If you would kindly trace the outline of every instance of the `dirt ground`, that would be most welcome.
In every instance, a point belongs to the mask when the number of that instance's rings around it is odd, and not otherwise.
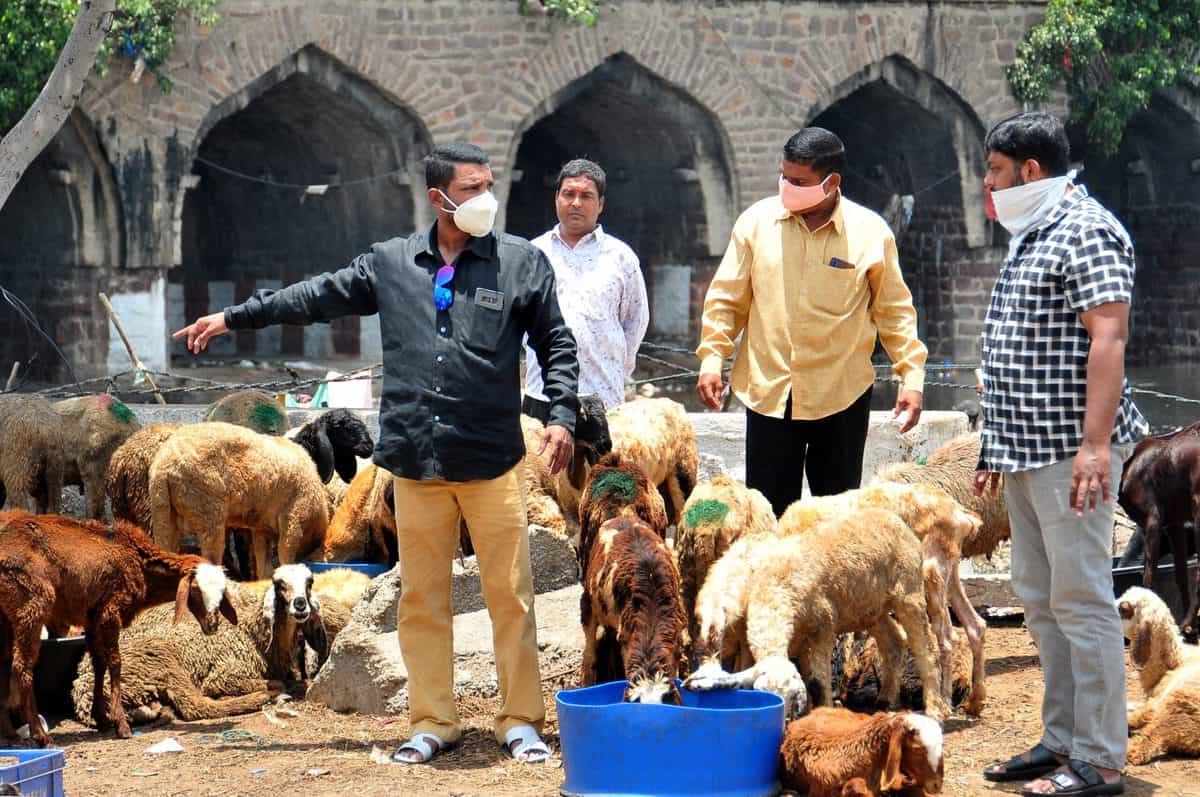
[[[490,719],[497,707],[496,700],[461,699],[460,706],[467,731],[461,744],[426,767],[376,764],[370,759],[373,746],[389,754],[407,734],[407,721],[397,717],[342,715],[314,705],[297,703],[298,717],[285,719],[287,727],[276,726],[262,714],[144,729],[132,740],[116,740],[69,720],[51,729],[56,746],[66,749],[66,793],[75,797],[135,795],[304,795],[555,795],[563,781],[553,697],[572,675],[548,672],[546,696],[550,714],[546,733],[556,753],[549,766],[520,765],[507,758],[491,736]],[[945,792],[950,795],[1017,794],[1018,786],[990,789],[978,774],[985,764],[1028,747],[1037,737],[1041,691],[1039,666],[1031,640],[1021,627],[994,627],[988,634],[989,703],[982,719],[955,717],[947,723]],[[1126,794],[1165,797],[1200,794],[1200,761],[1171,759],[1128,770]],[[143,750],[170,736],[183,745],[183,753],[148,755]],[[233,729],[252,732],[258,738],[224,743],[215,735]],[[1140,686],[1130,680],[1130,699],[1141,700]]]

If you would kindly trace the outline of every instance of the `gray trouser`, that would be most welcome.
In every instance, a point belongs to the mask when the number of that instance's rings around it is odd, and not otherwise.
[[[1110,502],[1078,518],[1069,507],[1073,457],[1036,470],[1005,474],[1005,496],[1012,529],[1012,586],[1024,605],[1026,624],[1039,650],[1045,686],[1042,710],[1043,730],[1042,745],[1055,752],[1105,768],[1123,769],[1126,758],[1127,728],[1123,631],[1114,601],[1111,567],[1114,504]],[[1113,446],[1109,498],[1115,500],[1127,447]]]

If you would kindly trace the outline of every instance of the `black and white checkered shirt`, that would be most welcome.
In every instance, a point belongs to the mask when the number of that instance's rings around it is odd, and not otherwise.
[[[993,290],[981,341],[984,381],[982,446],[979,470],[1018,472],[1043,467],[1074,456],[1082,445],[1086,396],[1086,376],[1090,338],[1078,314],[1108,302],[1131,302],[1135,265],[1133,245],[1123,225],[1080,185],[1075,185],[1036,230],[1030,231],[1003,267]],[[1145,419],[1133,403],[1127,380],[1123,385],[1112,438],[1113,443],[1132,443],[1150,431]]]

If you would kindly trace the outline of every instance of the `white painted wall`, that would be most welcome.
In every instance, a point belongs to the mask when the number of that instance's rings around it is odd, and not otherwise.
[[[165,277],[153,281],[150,291],[111,295],[110,299],[114,309],[121,321],[135,352],[147,368],[155,370],[166,370],[168,362],[167,286]],[[114,325],[109,321],[109,342],[106,365],[109,373],[117,373],[130,370],[134,367]]]

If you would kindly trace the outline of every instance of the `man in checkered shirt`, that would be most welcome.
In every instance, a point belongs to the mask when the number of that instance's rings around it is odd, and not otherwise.
[[[1060,120],[1046,113],[1023,113],[999,123],[987,136],[988,169],[985,181],[998,220],[1012,235],[1007,257],[993,291],[981,343],[984,380],[982,450],[975,480],[975,492],[997,488],[1002,473],[1012,532],[1012,585],[1024,604],[1026,621],[1041,657],[1045,687],[1042,709],[1043,737],[1030,751],[984,769],[988,780],[1026,780],[1026,794],[1121,794],[1127,735],[1123,634],[1114,603],[1110,556],[1115,495],[1130,447],[1149,427],[1133,402],[1123,373],[1135,263],[1132,243],[1121,223],[1068,174],[1068,140]]]

